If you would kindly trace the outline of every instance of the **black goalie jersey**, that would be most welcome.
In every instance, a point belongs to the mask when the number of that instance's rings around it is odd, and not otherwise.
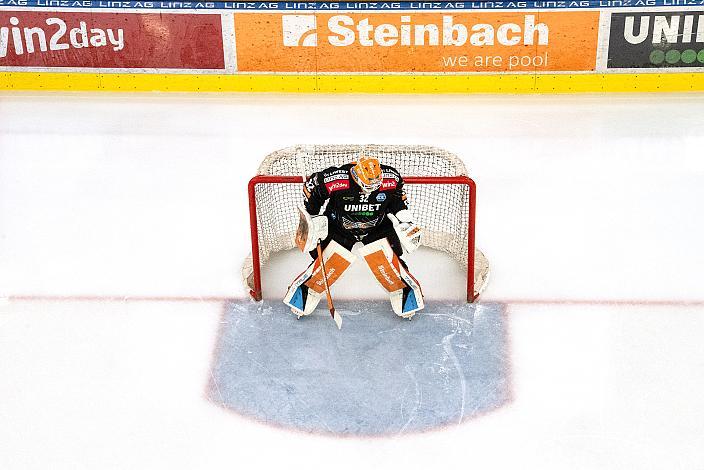
[[[386,214],[394,214],[403,209],[407,209],[405,192],[403,188],[403,181],[398,171],[389,166],[381,165],[383,180],[380,188],[368,194],[364,192],[351,177],[350,170],[354,164],[347,164],[340,167],[331,167],[310,176],[304,185],[305,207],[311,215],[319,215],[322,207],[328,201],[323,214],[328,217],[331,230],[348,234],[360,241],[373,231],[390,229],[392,225]]]

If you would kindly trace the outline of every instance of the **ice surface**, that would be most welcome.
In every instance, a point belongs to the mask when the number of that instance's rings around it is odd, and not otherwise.
[[[10,297],[0,304],[0,466],[1,470],[301,468],[401,468],[408,470],[470,466],[490,468],[689,470],[704,468],[704,366],[700,340],[704,335],[703,266],[704,95],[698,94],[610,95],[535,97],[47,94],[0,94],[0,297]],[[376,142],[438,145],[462,156],[478,186],[477,242],[492,264],[492,279],[482,299],[506,303],[509,335],[512,401],[485,416],[425,433],[405,432],[396,439],[335,439],[291,431],[294,425],[255,422],[214,404],[210,389],[219,322],[233,314],[230,303],[224,314],[219,298],[244,297],[238,269],[249,250],[246,183],[265,154],[298,143]],[[453,299],[462,286],[452,265],[418,251],[408,261],[430,300]],[[463,368],[462,335],[449,328],[434,336],[431,345],[455,387],[448,401],[448,423],[455,423],[461,403],[455,363],[446,345]],[[291,251],[265,268],[265,293],[274,303],[308,260]],[[332,289],[337,299],[383,295],[360,262]],[[340,333],[321,308],[321,316],[299,322],[321,322],[318,333],[342,341],[372,317],[348,314]],[[275,337],[252,326],[262,343],[275,346]],[[287,321],[287,317],[251,314],[262,322]],[[394,369],[403,384],[413,383],[405,369]],[[124,301],[90,302],[85,297],[128,299]],[[404,403],[414,404],[416,390],[409,388]]]
[[[225,312],[213,372],[210,399],[226,407],[274,424],[306,431],[351,435],[385,435],[428,430],[445,425],[458,423],[501,406],[510,396],[506,328],[504,310],[500,304],[456,304],[432,302],[410,321],[399,318],[391,311],[388,302],[340,302],[339,310],[344,316],[343,328],[339,332],[326,311],[318,309],[315,315],[298,320],[282,302],[230,302]]]

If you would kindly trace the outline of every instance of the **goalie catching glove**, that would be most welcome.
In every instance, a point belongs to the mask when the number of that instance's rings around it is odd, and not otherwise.
[[[413,222],[413,216],[409,209],[404,209],[394,214],[388,214],[388,217],[391,221],[403,248],[406,253],[411,253],[417,249],[422,243],[422,229]]]
[[[314,250],[319,241],[327,239],[328,233],[328,221],[327,216],[321,215],[311,216],[303,207],[299,206],[299,224],[296,235],[296,244],[302,252],[308,252]]]

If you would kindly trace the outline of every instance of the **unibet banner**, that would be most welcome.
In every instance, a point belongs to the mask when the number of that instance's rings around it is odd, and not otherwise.
[[[704,67],[704,11],[688,11],[611,13],[611,20],[607,68],[659,68],[682,67]]]
[[[599,16],[598,11],[578,12],[541,12],[448,14],[432,13],[363,14],[347,13],[309,14],[235,14],[237,69],[242,72],[437,72],[443,73],[490,72],[590,71],[595,70]]]

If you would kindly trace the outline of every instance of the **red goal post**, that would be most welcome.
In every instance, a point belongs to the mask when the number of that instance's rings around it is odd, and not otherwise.
[[[466,300],[472,303],[485,287],[489,269],[487,260],[475,246],[476,194],[476,183],[468,176],[461,160],[446,150],[425,146],[375,145],[309,145],[292,147],[274,152],[265,159],[256,175],[249,181],[248,190],[252,252],[243,265],[243,279],[250,294],[255,300],[262,300],[262,267],[275,252],[293,249],[298,219],[297,205],[303,200],[302,185],[306,177],[327,167],[349,162],[361,151],[378,157],[381,163],[393,166],[402,174],[409,204],[418,224],[424,231],[424,247],[447,253],[467,269]]]

